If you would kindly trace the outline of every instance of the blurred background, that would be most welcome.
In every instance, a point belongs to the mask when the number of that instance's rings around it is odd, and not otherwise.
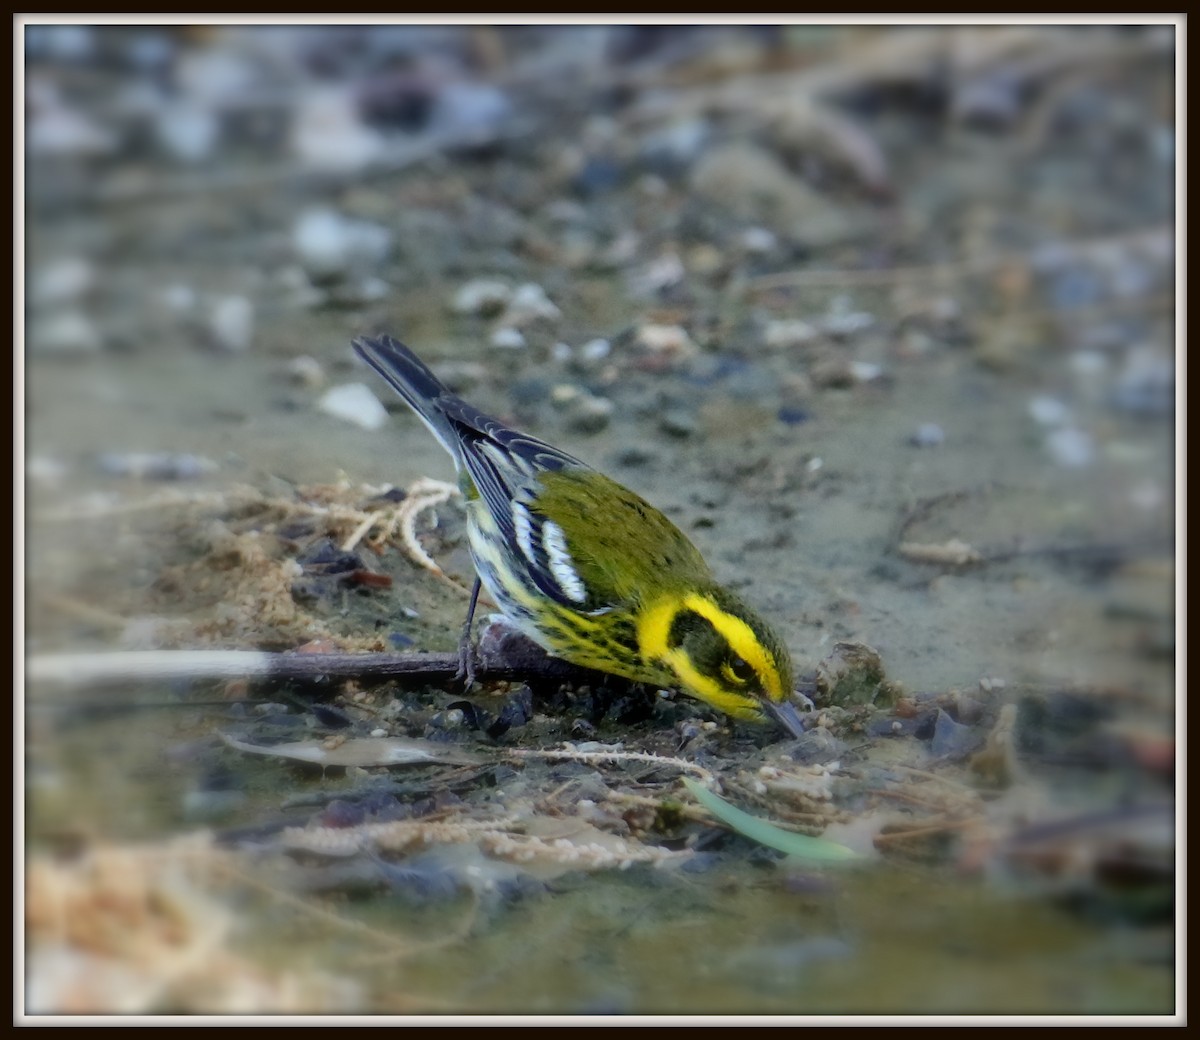
[[[349,971],[264,916],[252,954],[235,926],[183,943],[226,972],[155,974],[159,956],[53,930],[56,908],[99,897],[87,885],[143,870],[201,921],[228,913],[228,891],[192,892],[148,850],[204,827],[258,823],[286,794],[230,776],[216,716],[186,706],[181,690],[27,691],[27,826],[33,877],[29,1010],[921,1013],[1168,1013],[1174,1005],[1174,947],[1176,26],[350,26],[24,25],[25,595],[27,653],[160,648],[292,649],[316,637],[346,649],[455,646],[462,603],[426,576],[346,602],[301,599],[281,575],[296,555],[270,527],[254,552],[229,540],[272,502],[295,498],[335,505],[452,471],[443,450],[349,351],[352,336],[386,331],[410,345],[469,400],[588,461],[658,504],[693,537],[718,573],[778,620],[805,674],[843,640],[869,643],[904,696],[885,714],[846,716],[839,761],[878,771],[841,804],[845,823],[883,819],[869,792],[915,770],[962,770],[975,801],[957,816],[941,805],[933,847],[875,840],[885,867],[834,887],[749,864],[680,895],[670,884],[586,880],[488,918],[456,946]],[[82,880],[62,857],[94,842],[126,850]],[[983,747],[1002,763],[990,781],[966,768]],[[444,516],[446,568],[470,568]],[[441,935],[445,907],[419,907],[425,936]]]

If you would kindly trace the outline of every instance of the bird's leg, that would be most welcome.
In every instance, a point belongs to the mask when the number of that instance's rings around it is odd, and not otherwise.
[[[473,618],[481,588],[481,580],[476,576],[472,587],[466,619],[461,632],[458,650],[458,668],[454,677],[455,680],[464,679],[464,691],[468,690],[474,685],[475,677],[475,666],[474,653],[471,641],[471,631]]]

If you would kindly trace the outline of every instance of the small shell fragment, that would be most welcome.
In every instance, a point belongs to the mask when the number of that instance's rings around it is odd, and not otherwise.
[[[898,552],[906,558],[918,562],[962,566],[983,562],[983,558],[979,552],[968,544],[958,539],[950,539],[944,543],[938,544],[905,542],[899,545]]]

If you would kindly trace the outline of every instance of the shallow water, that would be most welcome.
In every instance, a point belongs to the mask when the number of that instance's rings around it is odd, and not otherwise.
[[[316,400],[327,385],[361,381],[388,397],[349,353],[351,335],[387,328],[432,360],[482,363],[468,397],[593,463],[663,508],[699,545],[715,570],[777,621],[804,673],[843,639],[870,643],[907,693],[965,691],[986,706],[1070,690],[1107,713],[1112,732],[1172,737],[1175,718],[1172,410],[1118,405],[1137,347],[1171,358],[1171,262],[1111,242],[1169,225],[1169,166],[1142,156],[1142,181],[1096,184],[1085,142],[1020,152],[1011,136],[950,129],[922,145],[906,114],[882,112],[872,130],[891,146],[898,197],[885,237],[929,264],[972,243],[1027,258],[1041,241],[1108,244],[1101,263],[1127,271],[1127,286],[1075,310],[1070,292],[1100,278],[1088,256],[1046,277],[1027,261],[940,279],[754,292],[752,276],[798,266],[793,258],[744,265],[722,282],[697,260],[699,247],[726,249],[746,220],[704,225],[674,180],[658,205],[638,194],[636,178],[590,208],[612,238],[635,226],[643,250],[621,270],[570,266],[521,242],[500,245],[464,217],[473,199],[501,200],[552,244],[557,230],[541,205],[571,190],[519,146],[322,190],[307,182],[275,190],[206,190],[55,209],[52,186],[27,218],[30,271],[58,255],[90,257],[99,285],[85,305],[106,346],[72,355],[31,349],[26,358],[26,652],[125,647],[167,617],[198,645],[258,646],[253,634],[223,626],[222,575],[196,567],[229,509],[164,504],[161,493],[289,493],[294,484],[408,485],[421,476],[451,479],[449,459],[402,406],[370,433],[318,411]],[[813,880],[733,839],[708,871],[648,870],[568,876],[512,901],[464,897],[418,906],[385,892],[330,898],[334,911],[415,946],[401,955],[263,895],[241,895],[238,945],[268,965],[315,967],[362,983],[362,1012],[626,1014],[1166,1014],[1175,1006],[1171,913],[1140,916],[1106,890],[1067,898],[1046,880],[959,871],[955,856],[881,859],[858,871]],[[28,688],[25,709],[27,843],[31,854],[81,841],[151,841],[209,826],[224,831],[305,817],[284,805],[296,793],[346,790],[354,779],[239,756],[218,735],[254,721],[253,691],[221,685],[128,684],[117,688]],[[434,213],[457,262],[443,266],[401,242],[378,270],[393,288],[383,300],[343,308],[298,306],[278,287],[296,209],[316,201],[378,221],[402,238],[414,214]],[[1044,820],[1171,798],[1171,784],[1119,758],[1084,762],[1051,718],[1049,750],[1026,732],[1021,788]],[[390,556],[395,585],[312,608],[336,635],[399,632],[425,650],[455,646],[463,599]],[[495,271],[544,285],[564,313],[559,325],[514,353],[486,346],[487,322],[448,314],[446,303],[465,280]],[[163,313],[159,295],[170,285],[252,298],[257,316],[250,350],[220,353],[196,330],[204,315]],[[823,351],[764,349],[755,330],[767,319],[823,320],[847,310],[873,315],[871,330],[823,340]],[[183,452],[215,461],[215,473],[169,485],[105,472],[99,452]],[[679,364],[649,364],[621,333],[649,321],[688,323],[704,346]],[[650,300],[631,287],[631,272],[655,257],[654,241],[685,256],[686,294]],[[585,387],[616,405],[611,424],[585,434],[551,400],[562,384]],[[806,270],[858,268],[882,253],[903,268],[906,250],[853,241],[809,255]],[[611,337],[613,371],[554,361],[553,342],[579,343]],[[957,538],[984,557],[969,567],[906,558],[901,544],[943,545]],[[817,373],[832,358],[882,366],[881,379],[822,382]],[[1155,65],[1129,103],[1155,113],[1172,76]],[[286,363],[307,353],[325,368],[321,389],[288,381]],[[453,504],[440,510],[447,569],[464,567]],[[850,765],[887,769],[891,746],[863,735]],[[871,219],[878,206],[824,184],[837,212]],[[1046,426],[1030,414],[1038,397],[1054,398],[1071,416]],[[919,424],[937,422],[945,443],[913,446]],[[1086,432],[1086,460],[1063,445],[1058,429]],[[1019,167],[1033,188],[1008,185],[996,170]],[[467,921],[470,932],[441,949],[435,943]],[[666,432],[662,414],[683,411],[685,426]],[[924,320],[949,300],[959,319]],[[1084,740],[1109,740],[1110,729],[1083,726]]]

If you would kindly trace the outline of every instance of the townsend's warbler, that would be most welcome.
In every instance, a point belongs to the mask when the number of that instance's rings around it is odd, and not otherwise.
[[[564,452],[485,415],[449,391],[406,346],[389,337],[355,339],[354,350],[397,390],[453,457],[466,503],[468,539],[477,574],[471,610],[481,582],[506,617],[550,654],[579,665],[639,681],[678,688],[736,718],[760,720],[769,715],[796,736],[803,728],[792,702],[792,669],[787,649],[770,627],[714,578],[697,549],[669,519],[637,495]],[[469,639],[470,612],[463,638]]]

